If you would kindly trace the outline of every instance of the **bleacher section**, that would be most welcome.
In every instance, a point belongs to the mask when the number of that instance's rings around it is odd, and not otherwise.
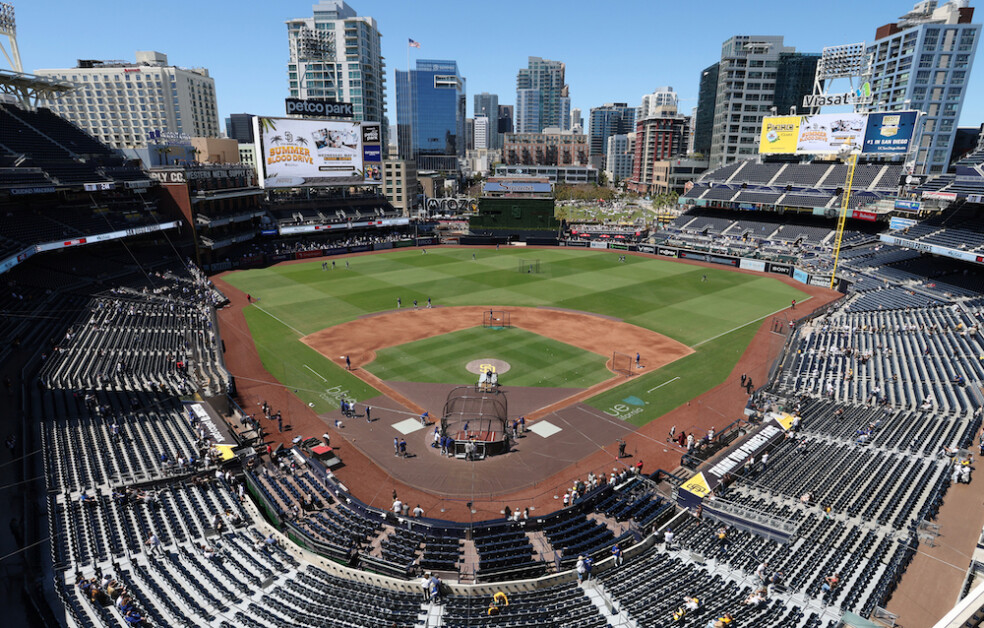
[[[721,202],[744,203],[810,208],[840,207],[839,193],[846,184],[847,166],[839,163],[760,163],[751,160],[735,163],[704,173],[691,190],[684,194],[682,198],[701,202],[714,201],[711,205],[717,205]],[[850,208],[858,208],[871,205],[882,199],[894,198],[902,169],[901,164],[863,163],[855,167]]]
[[[610,626],[608,601],[636,625],[699,628],[727,612],[741,628],[831,628],[845,610],[868,616],[889,598],[919,544],[915,526],[934,517],[955,470],[948,452],[971,444],[981,422],[975,386],[984,379],[983,281],[965,266],[890,245],[860,244],[842,252],[842,274],[853,284],[848,298],[795,330],[774,382],[756,396],[754,410],[795,412],[802,422],[774,444],[767,466],[759,460],[734,473],[700,517],[679,508],[666,484],[627,472],[611,481],[589,478],[578,500],[557,512],[465,524],[397,515],[366,506],[313,463],[279,466],[272,460],[222,462],[179,398],[195,391],[207,398],[228,388],[213,308],[222,300],[198,270],[169,258],[176,270],[107,275],[122,263],[108,256],[69,251],[64,259],[34,260],[40,279],[0,288],[9,316],[0,321],[0,357],[15,344],[37,346],[40,386],[27,388],[26,414],[39,431],[55,592],[69,626],[126,626],[137,614],[151,625],[273,628],[288,625],[355,627],[466,626]],[[772,221],[767,216],[692,209],[659,234],[672,241],[824,266],[829,254],[832,220]],[[786,543],[716,519],[722,504],[789,524],[796,531]],[[443,605],[423,604],[418,575],[426,569],[470,579],[443,592]],[[972,207],[909,230],[920,238],[973,226]],[[54,212],[45,217],[51,229],[88,230],[102,215]],[[762,583],[755,571],[763,564],[782,575],[759,604],[747,603]],[[593,556],[598,572],[581,586],[569,572],[581,555]],[[86,581],[106,577],[127,586],[119,608],[105,598],[110,586]],[[506,590],[511,604],[490,617],[488,590]],[[760,179],[791,171],[787,165],[774,164],[745,173]],[[804,179],[829,181],[832,167],[814,163]],[[11,220],[6,242],[38,237]],[[623,566],[611,569],[611,545],[617,543],[629,555]],[[673,619],[687,595],[700,598],[699,609]],[[821,587],[831,573],[839,573],[842,584],[828,595]],[[160,259],[162,252],[134,251],[134,262]],[[671,547],[658,542],[668,528],[676,535]],[[748,165],[736,164],[721,174],[739,175]],[[47,308],[62,317],[37,317]]]
[[[784,222],[773,222],[763,218],[771,215],[759,212],[717,210],[709,208],[693,207],[652,236],[657,243],[689,249],[787,263],[793,263],[812,271],[829,272],[833,265],[833,254],[836,220],[827,218],[786,214]],[[847,247],[857,246],[874,240],[874,236],[866,232],[847,229],[844,234],[842,246],[846,254]],[[874,226],[869,223],[857,227],[871,230]],[[754,221],[748,216],[756,216]]]

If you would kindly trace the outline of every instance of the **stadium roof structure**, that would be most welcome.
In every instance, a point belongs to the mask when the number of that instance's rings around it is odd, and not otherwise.
[[[74,84],[38,76],[37,75],[9,70],[0,70],[0,93],[14,97],[22,108],[32,111],[36,110],[39,99],[51,99],[56,94],[68,92],[76,89]]]

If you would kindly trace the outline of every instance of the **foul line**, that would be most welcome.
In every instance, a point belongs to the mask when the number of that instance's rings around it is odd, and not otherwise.
[[[292,326],[288,324],[281,319],[274,315],[270,313],[258,305],[255,305],[256,308],[295,332],[299,336],[304,336],[304,334]]]
[[[758,318],[747,322],[732,329],[721,333],[701,341],[691,346],[691,348],[694,348],[743,328],[754,323],[761,321],[769,317],[790,309],[785,307],[770,313],[769,313]],[[811,296],[808,297],[797,303],[801,303],[814,298]]]
[[[659,388],[679,379],[681,378],[678,376],[659,385],[655,387],[648,390],[647,393],[650,393]]]
[[[309,367],[307,364],[302,365],[306,368],[321,379],[322,379],[323,383],[328,381],[322,376],[318,373]]]

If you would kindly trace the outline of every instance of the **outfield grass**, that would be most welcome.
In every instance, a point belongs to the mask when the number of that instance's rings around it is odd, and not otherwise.
[[[468,362],[483,358],[492,358],[506,361],[511,369],[499,378],[500,384],[512,386],[557,387],[585,388],[610,378],[612,374],[606,367],[605,357],[518,328],[494,329],[477,327],[404,344],[377,351],[375,360],[365,368],[383,380],[406,381],[468,385],[477,382],[478,375],[468,372],[465,367]]]
[[[490,249],[446,248],[429,250],[409,249],[349,258],[351,269],[321,270],[321,260],[227,274],[228,282],[260,301],[245,312],[262,360],[273,375],[322,411],[336,407],[339,392],[360,400],[375,395],[376,391],[298,341],[298,337],[374,312],[395,309],[398,296],[406,307],[416,298],[422,305],[431,296],[435,305],[488,305],[551,306],[611,315],[698,348],[696,353],[589,402],[604,411],[610,402],[663,383],[671,369],[702,374],[687,378],[685,391],[674,393],[680,380],[663,388],[656,405],[631,417],[646,421],[660,415],[655,412],[679,397],[681,403],[717,385],[734,365],[758,324],[747,325],[804,298],[804,293],[771,278],[630,255],[625,263],[617,263],[620,252],[577,249]],[[518,258],[541,259],[542,274],[517,273]]]

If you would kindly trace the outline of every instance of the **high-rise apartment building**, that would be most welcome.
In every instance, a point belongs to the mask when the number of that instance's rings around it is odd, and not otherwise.
[[[548,60],[537,57],[528,57],[528,68],[521,68],[517,75],[517,92],[515,118],[516,133],[539,133],[546,128],[570,129],[570,106],[569,89],[565,82],[565,63]]]
[[[352,103],[355,120],[383,122],[386,114],[385,95],[385,65],[381,51],[381,36],[374,18],[360,16],[342,0],[322,0],[313,6],[313,17],[287,20],[289,50],[288,75],[290,97],[305,99],[320,99]]]
[[[489,118],[484,115],[476,115],[473,124],[473,149],[486,149],[490,148],[489,144],[490,128]]]
[[[657,107],[651,111],[648,117],[636,121],[632,175],[628,185],[629,189],[644,194],[653,194],[656,177],[656,163],[683,156],[687,152],[691,121],[690,117],[679,114],[675,106],[666,105]]]
[[[589,112],[589,134],[590,162],[593,167],[604,170],[606,163],[606,151],[608,138],[614,135],[624,135],[635,131],[636,108],[629,106],[625,103],[607,103],[599,107],[591,108]]]
[[[396,94],[398,142],[400,159],[416,161],[418,170],[437,170],[443,172],[458,172],[458,158],[465,158],[467,146],[466,111],[466,80],[460,75],[456,61],[450,60],[416,60],[415,69],[408,71],[396,70]]]
[[[498,95],[485,92],[474,95],[473,108],[473,115],[476,120],[481,116],[485,116],[490,124],[487,133],[487,146],[484,148],[497,149],[501,149],[501,136],[499,130],[499,112]]]
[[[584,119],[582,115],[582,110],[579,108],[575,108],[571,110],[570,129],[576,133],[584,133]]]
[[[606,143],[606,159],[604,171],[610,183],[627,180],[633,175],[634,150],[635,132],[609,136]]]
[[[812,79],[807,83],[803,77],[814,75],[819,54],[796,53],[795,48],[784,46],[783,36],[759,36],[737,35],[723,42],[720,61],[717,65],[717,78],[714,92],[713,113],[709,151],[711,168],[757,155],[762,119],[771,114],[774,107],[777,113],[788,114],[788,108],[802,101],[803,96],[812,92]],[[710,104],[709,79],[714,73],[712,66],[703,72],[698,107],[698,120],[706,121]],[[703,152],[706,128],[701,124],[695,139],[695,151]]]
[[[659,107],[668,107],[677,108],[678,104],[678,97],[672,87],[667,86],[665,87],[658,87],[653,93],[644,95],[640,106],[636,115],[636,119],[641,119],[653,116]]]
[[[77,67],[69,69],[39,69],[34,74],[76,84],[75,90],[58,94],[48,100],[42,100],[38,103],[72,122],[105,144],[118,148],[143,148],[154,137],[172,135],[219,137],[220,129],[214,82],[206,68],[185,69],[168,64],[167,54],[151,51],[137,51],[135,63],[113,61],[79,60]]]
[[[872,94],[872,109],[876,111],[914,109],[924,112],[916,138],[915,165],[918,173],[941,173],[946,171],[980,36],[981,25],[972,23],[974,10],[966,0],[952,0],[940,6],[933,0],[926,0],[915,5],[914,9],[895,22],[877,28],[875,39],[868,47],[873,66],[871,86]]]

